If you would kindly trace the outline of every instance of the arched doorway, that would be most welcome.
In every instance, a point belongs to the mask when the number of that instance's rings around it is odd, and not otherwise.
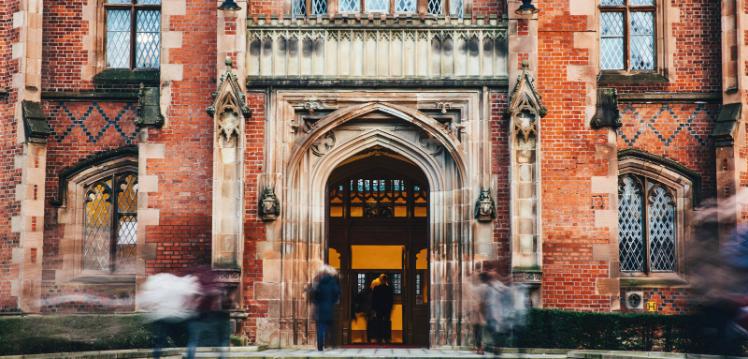
[[[327,189],[327,263],[340,270],[342,294],[335,334],[331,339],[331,344],[344,345],[369,344],[376,339],[377,323],[370,318],[377,299],[372,296],[372,282],[382,274],[387,275],[394,295],[390,320],[381,328],[390,344],[417,346],[429,346],[429,292],[428,237],[429,191],[427,179],[417,166],[394,152],[377,147],[351,157],[335,169],[329,179]]]

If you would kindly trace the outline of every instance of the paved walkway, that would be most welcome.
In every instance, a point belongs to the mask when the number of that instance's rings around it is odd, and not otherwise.
[[[491,357],[502,358],[551,359],[564,359],[568,357],[564,354],[539,354],[507,353],[500,355],[489,354],[479,355],[473,352],[461,350],[405,348],[368,348],[364,349],[350,348],[339,348],[337,349],[331,349],[321,352],[309,349],[271,349],[254,352],[230,352],[226,354],[226,358],[314,358],[321,357],[344,358],[487,358]],[[197,357],[202,358],[211,358],[215,357],[215,353],[198,353]]]

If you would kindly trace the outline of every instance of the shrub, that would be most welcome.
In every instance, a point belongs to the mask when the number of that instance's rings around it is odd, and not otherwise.
[[[153,339],[147,324],[140,315],[80,315],[52,316],[0,317],[0,355],[27,354],[54,352],[104,350],[138,348],[148,348],[152,346]],[[186,333],[179,333],[171,344],[183,346],[186,341]]]

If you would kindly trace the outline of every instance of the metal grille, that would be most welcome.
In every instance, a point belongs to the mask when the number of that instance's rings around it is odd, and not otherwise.
[[[112,210],[111,179],[107,179],[93,184],[90,189],[86,194],[85,202],[84,217],[83,268],[89,270],[106,271],[110,270],[111,231],[111,222]]]
[[[416,12],[416,0],[396,0],[395,7],[395,11],[401,13],[412,13]]]
[[[292,5],[292,15],[298,16],[302,16],[306,15],[306,0],[293,0]]]
[[[129,68],[130,55],[131,31],[130,26],[131,22],[130,18],[131,14],[129,10],[125,10],[111,9],[106,11],[107,19],[106,55],[107,61],[107,66],[111,68]]]
[[[160,56],[160,30],[161,14],[160,10],[140,10],[136,12],[136,68],[158,68]]]
[[[650,263],[652,271],[673,271],[675,268],[675,243],[676,239],[675,228],[675,206],[672,197],[668,191],[660,185],[655,185],[650,189],[648,199],[648,212],[650,251]]]
[[[601,68],[604,70],[619,70],[624,69],[624,17],[623,13],[617,12],[601,12],[601,52],[600,56]]]
[[[340,8],[340,12],[359,12],[360,10],[360,0],[340,0],[339,6]]]
[[[119,271],[128,271],[133,268],[136,255],[137,229],[137,177],[133,173],[125,176],[118,178],[117,193],[117,210],[116,214],[117,218],[116,222],[117,226],[116,251],[117,265],[116,269]]]
[[[651,12],[630,12],[630,30],[631,34],[630,45],[630,65],[632,70],[654,70],[654,14]]]
[[[645,247],[643,225],[643,198],[641,184],[634,178],[630,176],[624,176],[619,181],[619,213],[618,217],[619,225],[619,246],[621,271],[632,272],[640,272],[644,271],[645,259]]]
[[[443,0],[428,0],[427,6],[427,10],[429,14],[434,15],[441,15],[443,12]]]
[[[368,0],[365,2],[366,6],[366,11],[369,12],[382,12],[386,13],[389,12],[389,0]]]

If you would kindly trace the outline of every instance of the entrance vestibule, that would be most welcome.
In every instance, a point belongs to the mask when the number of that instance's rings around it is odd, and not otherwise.
[[[428,231],[429,195],[428,185],[421,171],[412,163],[390,151],[375,149],[354,157],[334,170],[328,185],[327,215],[328,227],[328,264],[339,269],[342,292],[334,333],[330,344],[341,345],[382,344],[417,346],[428,346],[428,306],[429,282],[428,259]],[[376,320],[376,309],[382,298],[372,295],[382,273],[387,276],[391,292],[391,311],[388,319],[383,322]],[[386,340],[377,340],[381,330]]]

